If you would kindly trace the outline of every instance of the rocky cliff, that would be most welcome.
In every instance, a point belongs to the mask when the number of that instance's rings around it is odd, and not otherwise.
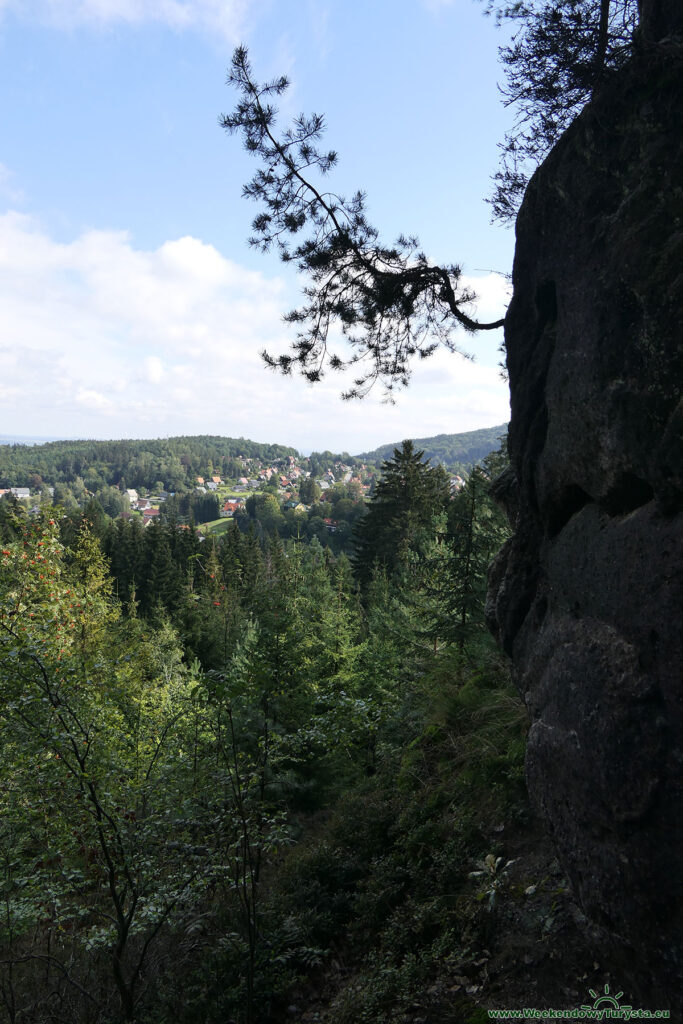
[[[530,792],[555,840],[560,858],[620,985],[636,1005],[671,1008],[673,1020],[683,1016],[683,343],[683,42],[680,35],[683,3],[644,0],[641,46],[631,65],[608,83],[560,141],[531,182],[518,218],[513,298],[505,325],[512,403],[509,438],[513,472],[498,485],[516,530],[490,572],[489,623],[512,658],[515,677],[532,716],[526,767]]]

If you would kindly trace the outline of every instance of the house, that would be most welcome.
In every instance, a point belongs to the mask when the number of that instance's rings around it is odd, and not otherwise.
[[[221,516],[230,518],[234,516],[235,512],[241,507],[241,502],[230,500],[224,503],[221,510]]]
[[[330,518],[325,518],[324,521],[325,526],[329,533],[333,533],[337,531],[338,522]]]
[[[205,482],[204,477],[200,476],[196,476],[196,483],[202,486]]]
[[[28,499],[30,496],[30,488],[26,487],[10,487],[9,489],[12,494],[18,499]]]
[[[216,484],[216,485],[220,485],[222,482],[222,480],[220,476],[212,476],[212,482]]]
[[[206,487],[209,491],[215,492],[218,488],[218,484],[212,480],[207,482]]]
[[[136,489],[127,489],[125,493],[126,493],[132,506],[138,500],[138,493]]]
[[[154,521],[160,514],[159,508],[149,508],[142,511],[143,522],[143,526],[148,526],[150,522]]]

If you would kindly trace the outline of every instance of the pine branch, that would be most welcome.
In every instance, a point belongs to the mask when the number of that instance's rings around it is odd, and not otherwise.
[[[391,247],[380,242],[378,230],[367,221],[364,193],[356,192],[350,199],[325,189],[313,179],[327,175],[337,162],[336,152],[319,150],[317,144],[326,128],[321,114],[301,115],[279,137],[275,131],[277,111],[270,100],[284,92],[289,84],[284,76],[261,86],[255,82],[245,47],[236,49],[227,81],[241,93],[235,112],[221,117],[220,123],[229,133],[241,132],[246,149],[260,158],[262,165],[243,189],[244,196],[261,204],[261,210],[253,220],[251,244],[263,252],[275,247],[284,262],[293,262],[311,283],[304,288],[304,303],[284,318],[298,329],[289,353],[275,356],[261,352],[266,365],[287,375],[295,369],[312,383],[322,380],[328,369],[339,370],[358,366],[359,374],[343,398],[362,398],[379,382],[391,402],[394,389],[408,385],[413,358],[428,358],[440,344],[452,351],[460,351],[453,336],[458,328],[470,333],[501,328],[504,318],[483,324],[468,313],[476,296],[462,284],[459,266],[436,266],[419,250],[418,239],[401,235]],[[346,341],[351,351],[343,356],[330,348],[334,328]]]

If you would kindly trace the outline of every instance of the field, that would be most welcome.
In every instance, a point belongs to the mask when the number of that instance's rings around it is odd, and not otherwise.
[[[219,536],[225,533],[232,522],[232,518],[219,518],[219,519],[207,522],[202,524],[197,527],[198,531],[206,535],[211,534]]]

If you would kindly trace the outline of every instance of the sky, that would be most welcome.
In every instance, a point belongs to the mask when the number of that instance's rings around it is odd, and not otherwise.
[[[389,243],[402,233],[418,235],[423,250],[436,262],[458,263],[480,298],[477,315],[494,320],[505,313],[514,239],[511,229],[491,224],[487,196],[500,142],[511,120],[498,91],[500,33],[477,0],[0,0],[0,435],[108,438],[219,434],[310,449],[357,452],[404,438],[472,430],[505,422],[509,414],[507,386],[500,376],[500,331],[460,340],[475,361],[443,351],[416,366],[410,386],[389,406],[379,389],[361,402],[341,401],[344,379],[334,374],[315,386],[265,369],[258,351],[286,352],[293,334],[281,315],[297,305],[302,281],[273,254],[261,255],[246,245],[256,206],[241,198],[242,186],[257,169],[254,160],[217,123],[236,101],[225,80],[233,48],[244,42],[259,81],[285,73],[293,84],[280,103],[281,123],[302,112],[326,114],[325,145],[340,153],[331,183],[340,192],[366,191],[369,218]]]

